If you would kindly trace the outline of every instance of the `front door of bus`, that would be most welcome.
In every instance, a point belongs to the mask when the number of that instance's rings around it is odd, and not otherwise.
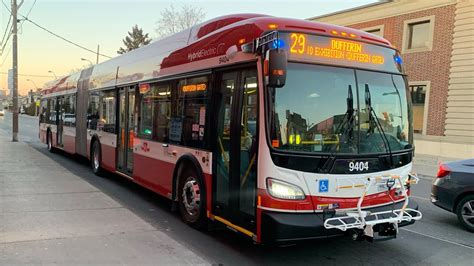
[[[118,139],[117,143],[118,143],[117,169],[122,172],[131,176],[133,171],[133,147],[135,132],[135,89],[136,88],[132,87],[119,88],[119,95],[118,99],[119,103],[119,114],[118,121],[119,119]]]
[[[254,232],[256,227],[255,220],[256,205],[257,159],[257,97],[258,93],[257,72],[254,68],[221,73],[219,84],[215,97],[217,104],[214,121],[217,122],[217,133],[214,153],[216,158],[214,167],[215,171],[213,212],[218,216],[222,217],[239,226]]]

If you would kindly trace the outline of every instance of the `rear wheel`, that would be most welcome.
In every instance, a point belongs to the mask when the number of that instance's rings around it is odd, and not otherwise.
[[[51,131],[48,130],[47,133],[47,147],[48,151],[52,153],[54,152],[54,148],[52,142],[52,135]]]
[[[179,207],[182,219],[186,223],[195,228],[199,229],[204,227],[206,223],[206,209],[205,211],[206,203],[206,195],[202,180],[196,173],[193,169],[186,168],[183,171],[179,180],[178,192]]]
[[[473,232],[474,232],[474,195],[468,195],[463,198],[458,204],[456,211],[457,216],[459,221],[468,231]]]
[[[91,163],[92,171],[93,171],[95,175],[100,176],[103,174],[103,169],[101,165],[101,155],[100,144],[98,141],[94,141],[92,146],[91,153]]]

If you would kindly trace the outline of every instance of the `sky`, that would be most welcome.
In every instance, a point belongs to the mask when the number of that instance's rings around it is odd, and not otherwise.
[[[171,5],[178,9],[185,4],[200,8],[205,12],[204,21],[223,15],[235,13],[254,13],[267,14],[280,17],[286,17],[304,19],[372,3],[378,1],[370,0],[272,0],[212,0],[176,0],[172,1],[152,0],[38,0],[25,0],[19,11],[19,18],[30,11],[28,18],[45,28],[57,34],[94,51],[100,46],[100,53],[113,57],[117,56],[117,50],[123,45],[122,40],[132,28],[136,24],[152,37],[156,36],[156,23],[160,17],[160,13]],[[42,87],[44,83],[58,76],[67,75],[74,69],[79,69],[88,65],[89,61],[81,61],[82,57],[95,63],[96,55],[72,45],[46,32],[27,21],[21,21],[19,25],[18,44],[18,56],[19,62],[18,71],[19,93],[24,96],[29,90]],[[0,89],[7,89],[7,73],[12,64],[11,37],[0,58]],[[0,2],[0,38],[4,34],[10,13]],[[0,0],[6,4],[10,8],[10,0]],[[100,56],[99,63],[108,59]]]

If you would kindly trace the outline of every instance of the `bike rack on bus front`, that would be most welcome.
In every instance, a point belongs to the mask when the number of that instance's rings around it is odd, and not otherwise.
[[[351,229],[359,230],[365,236],[367,236],[373,239],[374,235],[374,226],[386,224],[394,226],[392,229],[395,236],[398,232],[398,224],[402,222],[410,222],[422,219],[422,213],[416,209],[407,208],[409,199],[405,185],[417,184],[419,180],[416,175],[408,174],[405,184],[404,184],[401,176],[388,176],[370,177],[365,181],[364,185],[356,185],[340,187],[341,189],[358,188],[365,187],[361,196],[358,201],[356,212],[346,212],[346,216],[329,218],[324,221],[324,227],[327,229],[338,229],[344,231]],[[402,194],[404,202],[402,208],[385,211],[375,212],[366,211],[362,210],[362,204],[371,187],[383,183],[387,185],[389,192],[392,187],[400,190]],[[398,182],[398,186],[395,186],[395,182]]]

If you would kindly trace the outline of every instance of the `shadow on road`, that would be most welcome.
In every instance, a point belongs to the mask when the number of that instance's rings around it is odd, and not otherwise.
[[[270,264],[274,265],[291,264],[295,265],[317,263],[342,264],[397,264],[430,263],[453,263],[452,259],[440,255],[440,249],[444,249],[460,261],[469,261],[473,255],[466,255],[465,251],[454,246],[419,235],[404,231],[400,231],[398,238],[392,241],[373,243],[352,241],[347,238],[338,238],[299,242],[295,245],[283,246],[278,247],[262,245],[254,245],[250,239],[239,234],[226,230],[217,229],[209,231],[197,231],[184,224],[180,219],[179,214],[171,212],[171,201],[138,185],[131,181],[116,174],[108,173],[103,177],[96,177],[90,169],[88,160],[59,151],[54,154],[48,152],[43,144],[36,144],[29,144],[35,149],[56,161],[74,174],[85,180],[133,212],[159,230],[165,233],[191,250],[214,264]],[[457,226],[451,221],[443,221],[451,226]]]

